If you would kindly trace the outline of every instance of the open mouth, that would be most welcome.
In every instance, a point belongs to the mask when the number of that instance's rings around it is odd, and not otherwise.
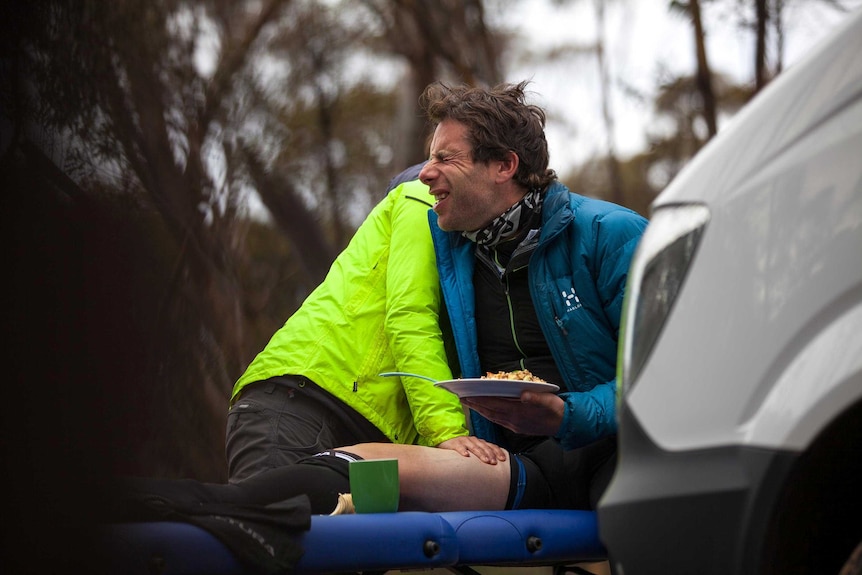
[[[440,205],[449,195],[449,193],[443,192],[434,195],[435,201],[434,205],[433,206],[435,210],[439,204]]]

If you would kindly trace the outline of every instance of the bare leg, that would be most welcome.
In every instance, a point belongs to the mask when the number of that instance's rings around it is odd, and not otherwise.
[[[510,482],[510,457],[493,465],[484,463],[477,457],[465,457],[452,450],[418,446],[381,443],[367,443],[339,448],[367,459],[395,458],[399,460],[400,498],[399,511],[429,511],[433,512],[467,510],[501,510],[505,508]]]

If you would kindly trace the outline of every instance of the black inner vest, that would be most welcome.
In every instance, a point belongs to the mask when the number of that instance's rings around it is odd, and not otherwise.
[[[538,320],[530,293],[528,281],[528,262],[538,243],[538,230],[531,230],[491,247],[477,246],[477,262],[474,270],[475,308],[480,366],[484,372],[510,371],[527,369],[536,376],[565,388]]]

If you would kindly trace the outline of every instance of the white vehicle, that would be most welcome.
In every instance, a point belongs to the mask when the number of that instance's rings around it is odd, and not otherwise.
[[[862,573],[862,261],[862,12],[857,12],[811,54],[778,77],[728,124],[653,203],[651,220],[632,264],[620,338],[619,385],[619,465],[598,509],[599,529],[617,575],[661,574],[812,573]]]

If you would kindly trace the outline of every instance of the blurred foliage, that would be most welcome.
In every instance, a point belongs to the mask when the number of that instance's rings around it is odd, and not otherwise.
[[[246,356],[252,357],[261,350],[264,344],[296,309],[307,294],[302,283],[296,280],[302,275],[297,259],[291,254],[295,249],[283,234],[271,225],[258,221],[252,221],[249,226],[245,240],[248,257],[239,271],[244,295],[245,316],[249,318],[249,335]]]
[[[29,334],[34,346],[69,368],[70,379],[95,398],[90,406],[108,430],[124,429],[102,441],[111,473],[174,476],[190,475],[218,481],[224,477],[223,437],[228,398],[234,381],[271,335],[322,278],[363,217],[381,197],[391,176],[425,154],[423,135],[408,142],[398,136],[426,130],[417,109],[419,83],[398,81],[406,68],[425,78],[468,73],[471,81],[495,83],[498,78],[481,76],[494,67],[476,51],[453,51],[453,47],[470,45],[491,33],[482,29],[481,3],[440,2],[438,8],[423,3],[284,0],[225,1],[141,0],[105,4],[91,0],[77,3],[41,2],[28,4],[4,24],[2,83],[3,120],[12,127],[2,158],[16,223],[40,218],[39,202],[59,202],[73,228],[53,219],[42,236],[29,235],[29,227],[18,225],[11,243],[21,253],[37,242],[62,255],[25,275],[35,285],[44,275],[67,275],[74,298],[20,288],[29,309],[49,304],[36,296],[61,300],[66,314],[51,314],[64,325],[87,324],[77,335],[85,350],[63,355],[37,330]],[[255,196],[266,210],[249,208]],[[426,38],[442,51],[427,49]]]
[[[37,430],[29,419],[8,421],[7,438],[24,429],[24,438],[3,460],[19,461],[65,437],[78,458],[68,460],[69,470],[224,479],[223,440],[228,397],[235,379],[276,330],[323,278],[334,258],[398,172],[425,157],[428,131],[416,106],[420,91],[435,79],[493,86],[504,78],[504,56],[516,49],[512,32],[491,27],[486,11],[512,9],[512,0],[130,0],[115,2],[30,2],[3,9],[0,72],[0,165],[4,181],[3,244],[10,250],[13,294],[5,324],[13,327],[13,386],[58,400],[50,405],[56,428]],[[702,85],[692,76],[664,79],[654,106],[657,121],[647,150],[630,158],[618,158],[610,138],[606,151],[561,178],[576,192],[618,201],[648,215],[649,203],[709,138]],[[718,116],[732,114],[754,91],[709,74]],[[611,85],[601,35],[595,46],[556,47],[560,58],[575,51],[599,56],[606,128],[614,127],[607,92]],[[596,22],[603,27],[603,1],[596,1]],[[672,3],[685,15],[691,4]]]
[[[647,136],[648,147],[645,151],[617,161],[618,179],[618,196],[612,197],[608,191],[613,188],[610,181],[606,156],[595,157],[569,174],[560,177],[571,189],[587,195],[595,195],[604,199],[616,201],[648,217],[650,204],[697,152],[709,141],[710,137],[703,115],[701,95],[694,77],[672,78],[659,86],[657,96],[653,103],[656,121]],[[715,91],[720,117],[730,117],[753,96],[753,88],[732,83],[722,76],[714,75],[712,81]]]

